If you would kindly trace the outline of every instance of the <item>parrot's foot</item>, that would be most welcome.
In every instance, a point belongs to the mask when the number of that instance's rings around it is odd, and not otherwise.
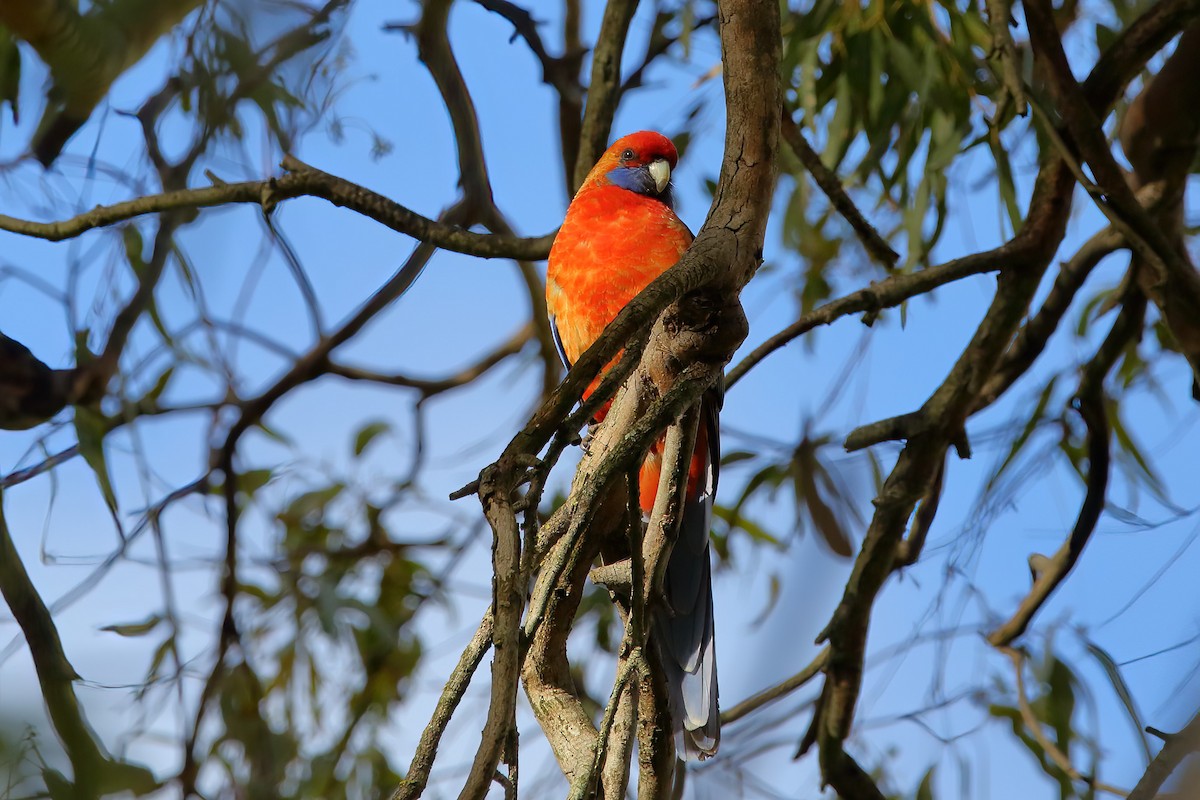
[[[595,434],[602,421],[593,419],[589,422],[585,431],[578,442],[582,450],[585,455],[590,455],[590,446]]]

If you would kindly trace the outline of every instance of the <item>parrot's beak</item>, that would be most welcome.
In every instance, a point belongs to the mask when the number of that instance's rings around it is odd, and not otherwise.
[[[660,158],[654,160],[648,164],[646,168],[649,174],[654,181],[657,193],[662,193],[669,183],[671,170],[669,164],[665,159]]]

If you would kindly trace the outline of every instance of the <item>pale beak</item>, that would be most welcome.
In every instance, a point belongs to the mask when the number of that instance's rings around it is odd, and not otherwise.
[[[668,185],[670,178],[670,167],[668,163],[665,159],[660,158],[654,160],[647,165],[647,171],[655,182],[656,192],[661,193]]]

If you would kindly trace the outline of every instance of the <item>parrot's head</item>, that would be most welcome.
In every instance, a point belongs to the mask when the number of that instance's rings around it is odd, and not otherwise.
[[[620,138],[606,151],[584,182],[584,187],[611,185],[661,200],[668,206],[672,205],[670,178],[678,159],[676,148],[670,139],[658,133],[650,131],[641,131]]]

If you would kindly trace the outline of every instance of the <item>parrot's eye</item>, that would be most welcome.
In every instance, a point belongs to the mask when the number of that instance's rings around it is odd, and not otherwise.
[[[627,148],[622,152],[621,156],[621,160],[625,161],[629,161],[635,159],[635,153],[631,148]]]

